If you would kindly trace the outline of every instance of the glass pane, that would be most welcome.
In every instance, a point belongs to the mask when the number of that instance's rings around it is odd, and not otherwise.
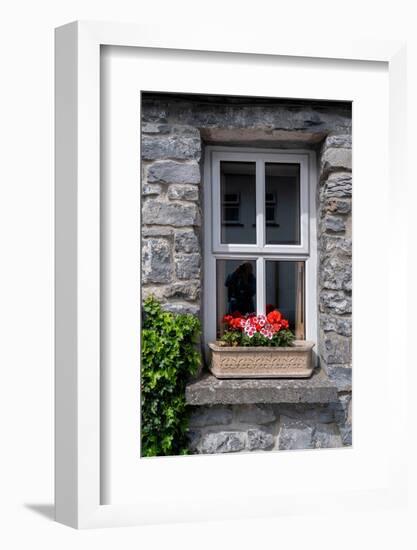
[[[227,314],[239,313],[244,314],[256,312],[256,260],[228,260],[217,260],[216,266],[217,284],[217,337],[221,336],[223,328],[222,321],[223,316]]]
[[[265,204],[266,244],[270,244],[291,245],[300,244],[300,176],[299,164],[265,163]]]
[[[290,329],[295,332],[296,338],[301,339],[305,339],[304,300],[304,262],[278,261],[265,261],[266,294],[266,314],[277,308],[289,322]]]
[[[256,163],[252,162],[239,162],[221,161],[220,166],[221,190],[221,242],[228,244],[256,244]]]

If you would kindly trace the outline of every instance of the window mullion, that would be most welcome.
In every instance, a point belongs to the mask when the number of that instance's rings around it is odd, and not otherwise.
[[[258,159],[256,162],[256,221],[257,239],[257,243],[258,247],[262,249],[265,245],[265,165],[264,161]]]
[[[263,257],[258,257],[256,261],[256,290],[257,302],[256,306],[257,310],[257,314],[265,314],[265,261]]]

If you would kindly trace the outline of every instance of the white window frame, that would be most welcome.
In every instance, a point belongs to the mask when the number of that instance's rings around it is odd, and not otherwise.
[[[315,152],[308,150],[294,150],[207,146],[205,150],[204,169],[204,244],[203,248],[204,258],[204,340],[205,344],[216,339],[217,314],[216,309],[216,259],[227,259],[256,260],[257,297],[256,301],[257,313],[265,313],[265,260],[286,261],[305,261],[305,315],[306,339],[317,343],[317,255],[316,198],[317,175]],[[266,162],[295,163],[300,164],[300,245],[265,245],[264,203],[265,186],[256,185],[256,196],[257,244],[221,244],[221,210],[220,161],[256,162],[256,181],[264,181],[264,167]]]

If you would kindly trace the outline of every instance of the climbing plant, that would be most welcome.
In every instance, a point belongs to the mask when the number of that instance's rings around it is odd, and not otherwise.
[[[187,454],[187,438],[189,410],[185,400],[185,386],[190,376],[196,373],[200,363],[200,354],[197,350],[196,341],[200,331],[200,321],[196,316],[189,314],[175,314],[164,311],[154,297],[146,298],[143,307],[141,385],[141,428],[142,456],[148,457],[153,456]]]

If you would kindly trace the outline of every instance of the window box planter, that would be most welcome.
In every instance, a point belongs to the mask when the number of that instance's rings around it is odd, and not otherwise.
[[[309,341],[301,340],[295,340],[293,345],[289,347],[235,347],[222,345],[218,342],[208,344],[211,351],[211,358],[210,371],[218,378],[309,378],[313,372],[312,350],[315,344]]]

